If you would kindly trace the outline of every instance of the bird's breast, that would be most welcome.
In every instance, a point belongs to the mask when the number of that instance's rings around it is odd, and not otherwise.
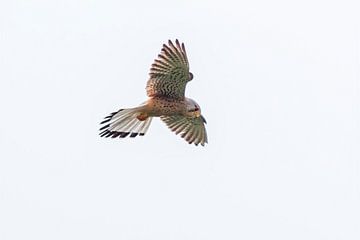
[[[172,99],[157,97],[156,98],[152,98],[148,100],[149,114],[149,115],[154,116],[171,115],[180,114],[184,114],[186,111],[186,106],[184,102],[184,101]]]

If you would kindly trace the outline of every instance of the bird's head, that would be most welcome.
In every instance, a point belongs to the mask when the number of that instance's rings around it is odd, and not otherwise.
[[[201,116],[201,110],[199,105],[193,100],[189,98],[186,98],[186,105],[187,113],[188,115],[193,117],[197,117]]]

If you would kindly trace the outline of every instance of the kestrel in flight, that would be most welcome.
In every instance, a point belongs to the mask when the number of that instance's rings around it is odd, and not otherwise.
[[[187,83],[193,79],[193,75],[189,70],[189,65],[184,44],[180,44],[178,40],[175,41],[175,45],[169,40],[167,45],[163,44],[161,52],[155,60],[150,69],[150,79],[147,81],[146,90],[149,99],[139,106],[134,108],[122,109],[107,116],[101,124],[105,124],[100,129],[100,137],[124,138],[128,136],[133,137],[145,135],[149,127],[153,117],[158,117],[165,122],[168,127],[177,134],[179,134],[190,144],[194,143],[196,145],[201,144],[203,147],[207,141],[207,134],[204,124],[207,122],[201,114],[200,106],[193,100],[185,97],[185,88]]]

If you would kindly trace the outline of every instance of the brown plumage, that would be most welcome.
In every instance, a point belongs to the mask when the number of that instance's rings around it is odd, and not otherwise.
[[[203,146],[207,143],[207,134],[204,124],[206,123],[205,119],[201,114],[200,106],[193,100],[185,97],[185,92],[186,84],[193,79],[193,75],[189,70],[189,65],[184,44],[180,44],[177,39],[174,44],[169,40],[167,45],[164,44],[158,57],[151,66],[149,80],[147,81],[146,90],[149,99],[138,107],[127,109],[122,109],[107,116],[101,124],[105,124],[100,129],[100,137],[123,138],[129,136],[131,137],[142,136],[146,133],[153,117],[160,117],[167,125],[170,129],[183,138],[189,143],[200,144]]]

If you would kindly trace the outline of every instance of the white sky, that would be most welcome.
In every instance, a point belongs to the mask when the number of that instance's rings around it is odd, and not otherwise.
[[[27,239],[45,240],[80,239],[152,239],[156,240],[211,239],[340,240],[360,239],[360,24],[358,1],[176,1],[46,1],[0,1],[0,240]],[[187,95],[199,103],[208,122],[209,144],[205,147],[191,146],[170,131],[159,119],[154,119],[146,137],[131,139],[103,139],[98,136],[99,123],[107,114],[120,108],[133,107],[146,100],[145,87],[150,66],[165,41],[177,38],[185,42],[194,79],[187,87]]]

